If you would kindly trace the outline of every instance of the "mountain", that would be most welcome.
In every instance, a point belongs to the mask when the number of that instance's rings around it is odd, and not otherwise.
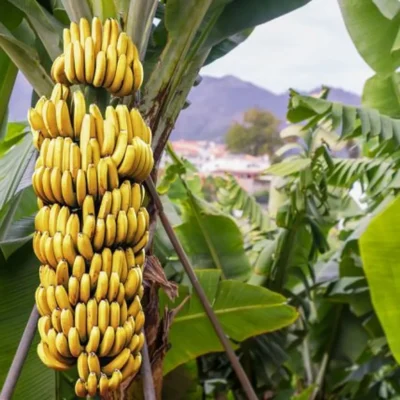
[[[289,93],[277,94],[248,82],[242,80],[233,76],[227,76],[219,78],[204,76],[199,86],[193,88],[189,96],[190,106],[181,112],[171,137],[172,140],[187,139],[223,141],[223,137],[233,122],[241,120],[245,111],[254,107],[265,109],[271,112],[281,121],[285,124]],[[329,99],[351,105],[360,105],[360,97],[356,94],[335,88],[331,88]],[[317,92],[320,88],[304,93],[309,94]]]
[[[277,94],[248,82],[239,79],[233,76],[227,76],[220,78],[204,76],[200,85],[194,87],[189,95],[190,106],[181,112],[172,134],[172,140],[184,139],[191,140],[210,140],[222,142],[225,134],[233,122],[241,120],[245,111],[253,107],[269,110],[284,124],[288,101],[288,93]],[[9,116],[11,121],[26,120],[26,113],[31,101],[31,86],[20,73],[10,101]],[[359,95],[335,88],[331,88],[329,99],[351,105],[360,105],[360,99]],[[315,89],[306,94],[315,93],[320,89]]]

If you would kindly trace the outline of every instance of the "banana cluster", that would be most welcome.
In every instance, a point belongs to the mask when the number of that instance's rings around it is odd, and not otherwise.
[[[143,82],[143,70],[136,47],[129,36],[121,31],[116,19],[107,19],[103,25],[98,18],[93,18],[91,26],[87,19],[81,18],[79,25],[72,21],[69,29],[64,28],[63,35],[64,52],[54,62],[51,71],[52,80],[66,85],[83,84],[106,88],[111,94],[117,97],[127,96],[138,90]]]
[[[79,376],[75,386],[76,395],[80,397],[100,395],[105,396],[119,388],[122,382],[132,377],[139,371],[142,360],[140,352],[144,343],[143,329],[145,318],[141,303],[143,292],[143,270],[145,262],[145,247],[149,239],[149,215],[144,205],[145,193],[142,183],[151,172],[154,162],[151,146],[152,133],[137,109],[128,109],[125,105],[109,106],[102,112],[96,104],[87,105],[82,90],[70,91],[68,85],[77,82],[103,86],[112,92],[124,96],[140,86],[132,74],[138,69],[141,83],[142,72],[136,49],[126,34],[120,32],[115,20],[107,20],[103,27],[96,17],[91,30],[88,21],[82,19],[79,25],[72,23],[70,29],[64,31],[64,54],[54,62],[52,73],[57,82],[49,99],[43,96],[28,113],[34,144],[39,153],[32,179],[33,187],[37,196],[39,210],[35,218],[35,232],[33,236],[33,249],[40,263],[39,272],[40,283],[35,293],[35,300],[40,316],[38,327],[41,340],[37,349],[39,357],[46,366],[58,370],[67,370],[76,364]],[[96,80],[98,64],[105,57],[105,76]]]

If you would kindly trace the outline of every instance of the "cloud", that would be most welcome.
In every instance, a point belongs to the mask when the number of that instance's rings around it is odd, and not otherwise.
[[[303,90],[309,90],[323,84],[330,86],[340,87],[357,93],[361,93],[364,81],[374,73],[358,54],[347,32],[336,0],[314,0],[304,7],[258,27],[253,33],[250,38],[229,54],[207,67],[203,69],[202,73],[213,76],[235,75],[242,79],[279,93],[285,91],[290,87]]]

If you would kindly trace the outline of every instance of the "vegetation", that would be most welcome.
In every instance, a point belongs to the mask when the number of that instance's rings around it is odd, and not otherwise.
[[[225,140],[227,149],[233,153],[249,154],[254,156],[258,156],[266,154],[272,158],[275,151],[282,143],[279,133],[279,121],[273,114],[267,111],[254,108],[247,111],[243,117],[243,123],[236,123],[232,125],[226,135]]]
[[[265,171],[274,177],[267,211],[229,176],[202,183],[194,167],[167,148],[171,161],[157,185],[164,207],[210,301],[260,398],[289,399],[395,399],[400,396],[398,292],[399,250],[399,128],[400,103],[396,94],[397,70],[400,65],[397,42],[399,7],[386,0],[339,1],[344,20],[355,46],[376,74],[365,83],[362,108],[330,102],[328,90],[323,90],[318,98],[291,92],[287,118],[293,124],[284,129],[272,147],[281,160]],[[3,129],[0,145],[0,238],[1,264],[0,379],[2,384],[31,309],[39,279],[39,264],[32,251],[32,237],[37,209],[31,182],[35,151],[26,121],[7,124],[7,107],[18,69],[26,76],[38,95],[51,96],[50,65],[62,51],[62,28],[74,19],[95,14],[101,19],[119,16],[121,24],[137,45],[145,71],[141,101],[124,99],[137,105],[153,132],[153,148],[156,165],[166,146],[170,132],[202,65],[222,56],[248,37],[253,27],[303,5],[308,1],[288,1],[278,6],[270,1],[250,1],[258,11],[250,14],[248,0],[230,2],[192,1],[46,2],[12,0],[4,3],[0,23],[0,66],[4,79],[0,88],[0,113]],[[240,385],[164,231],[149,200],[150,232],[155,232],[144,273],[146,333],[157,394],[167,399],[244,398]],[[34,351],[40,337],[36,337],[15,392],[15,398],[72,398],[77,374],[75,369],[56,374],[44,367]],[[336,143],[356,143],[362,151],[361,158],[338,159],[331,153]],[[121,394],[122,399],[142,395],[141,374]],[[103,108],[111,99],[86,91],[85,98]],[[362,189],[362,199],[351,196],[355,185]],[[257,121],[271,120],[257,113]],[[154,17],[160,21],[152,27]]]

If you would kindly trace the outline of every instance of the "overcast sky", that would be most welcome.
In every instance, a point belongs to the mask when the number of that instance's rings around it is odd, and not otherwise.
[[[360,94],[365,80],[374,73],[358,54],[347,32],[343,22],[337,0],[312,0],[309,4],[288,14],[258,27],[246,41],[229,54],[203,69],[204,74],[220,77],[226,75],[233,75],[250,82],[278,93],[286,91],[290,87],[303,90],[310,90],[322,84],[342,88]]]

